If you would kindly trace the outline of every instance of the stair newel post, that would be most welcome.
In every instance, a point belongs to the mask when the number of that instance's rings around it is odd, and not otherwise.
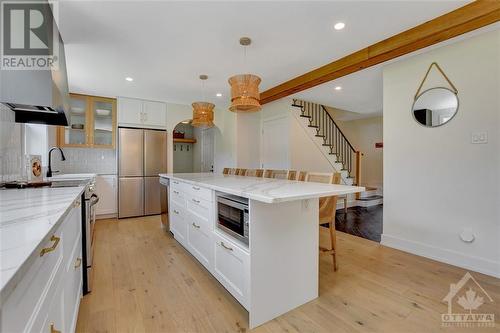
[[[356,176],[355,174],[356,184],[357,186],[361,186],[361,162],[362,154],[360,151],[356,151]],[[356,193],[356,199],[358,200],[360,197],[360,193]]]

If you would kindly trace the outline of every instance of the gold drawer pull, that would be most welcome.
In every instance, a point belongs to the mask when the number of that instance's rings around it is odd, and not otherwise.
[[[200,190],[200,187],[193,186],[192,188],[195,190],[198,190],[196,191]]]
[[[80,267],[82,262],[82,258],[79,258],[79,256],[76,260],[76,262],[74,266],[75,270],[76,269]]]
[[[195,224],[194,222],[192,223],[193,227],[194,227],[198,229],[200,228],[200,226]]]
[[[61,238],[54,235],[53,235],[50,240],[50,241],[54,242],[51,247],[45,248],[42,249],[40,253],[40,257],[41,257],[45,254],[51,252],[55,250]]]
[[[174,209],[173,211],[175,214],[179,214],[179,212],[178,211]]]
[[[220,243],[222,247],[230,251],[233,251],[233,248],[229,247],[224,244],[224,242],[222,242]]]
[[[179,192],[175,190],[173,190],[174,194],[179,194]]]
[[[55,329],[54,326],[55,326],[54,323],[51,323],[50,328],[50,332],[53,333],[61,333],[61,331]]]
[[[200,203],[200,201],[195,199],[192,199],[192,201],[198,204]]]

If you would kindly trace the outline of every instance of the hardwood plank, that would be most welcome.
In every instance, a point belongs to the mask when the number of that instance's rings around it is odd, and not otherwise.
[[[96,238],[94,263],[95,269],[95,281],[93,293],[82,298],[76,332],[248,332],[248,313],[218,282],[215,278],[170,235],[160,229],[160,217],[154,216],[121,220],[99,220],[95,226]],[[287,313],[253,330],[257,333],[290,332],[445,332],[462,330],[441,327],[441,314],[448,310],[442,299],[448,292],[450,283],[455,283],[466,273],[463,269],[399,251],[362,238],[338,232],[338,252],[339,270],[334,274],[330,255],[320,255],[320,283],[319,298]],[[473,272],[474,276],[495,301],[481,306],[481,312],[495,314],[498,329],[500,314],[500,279]],[[322,228],[320,238],[328,237],[328,229]]]
[[[438,43],[499,21],[500,17],[500,1],[492,0],[478,0],[410,29],[379,42],[292,79],[261,93],[260,101],[262,105],[335,79],[367,68],[398,57]]]

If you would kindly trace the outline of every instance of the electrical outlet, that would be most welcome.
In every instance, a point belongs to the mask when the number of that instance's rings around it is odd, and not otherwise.
[[[489,141],[488,140],[487,132],[473,132],[471,136],[471,143],[474,144],[485,144]]]

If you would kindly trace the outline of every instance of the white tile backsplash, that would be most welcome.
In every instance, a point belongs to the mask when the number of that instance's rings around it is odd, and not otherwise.
[[[58,170],[62,173],[86,173],[109,174],[117,174],[116,161],[116,150],[112,149],[82,148],[62,148],[64,152],[66,160],[61,162],[59,152],[53,152],[52,160],[53,170]]]
[[[21,124],[15,123],[15,113],[0,103],[0,171],[1,177],[0,181],[3,182],[17,180],[21,177],[21,167],[23,163],[22,152]]]

